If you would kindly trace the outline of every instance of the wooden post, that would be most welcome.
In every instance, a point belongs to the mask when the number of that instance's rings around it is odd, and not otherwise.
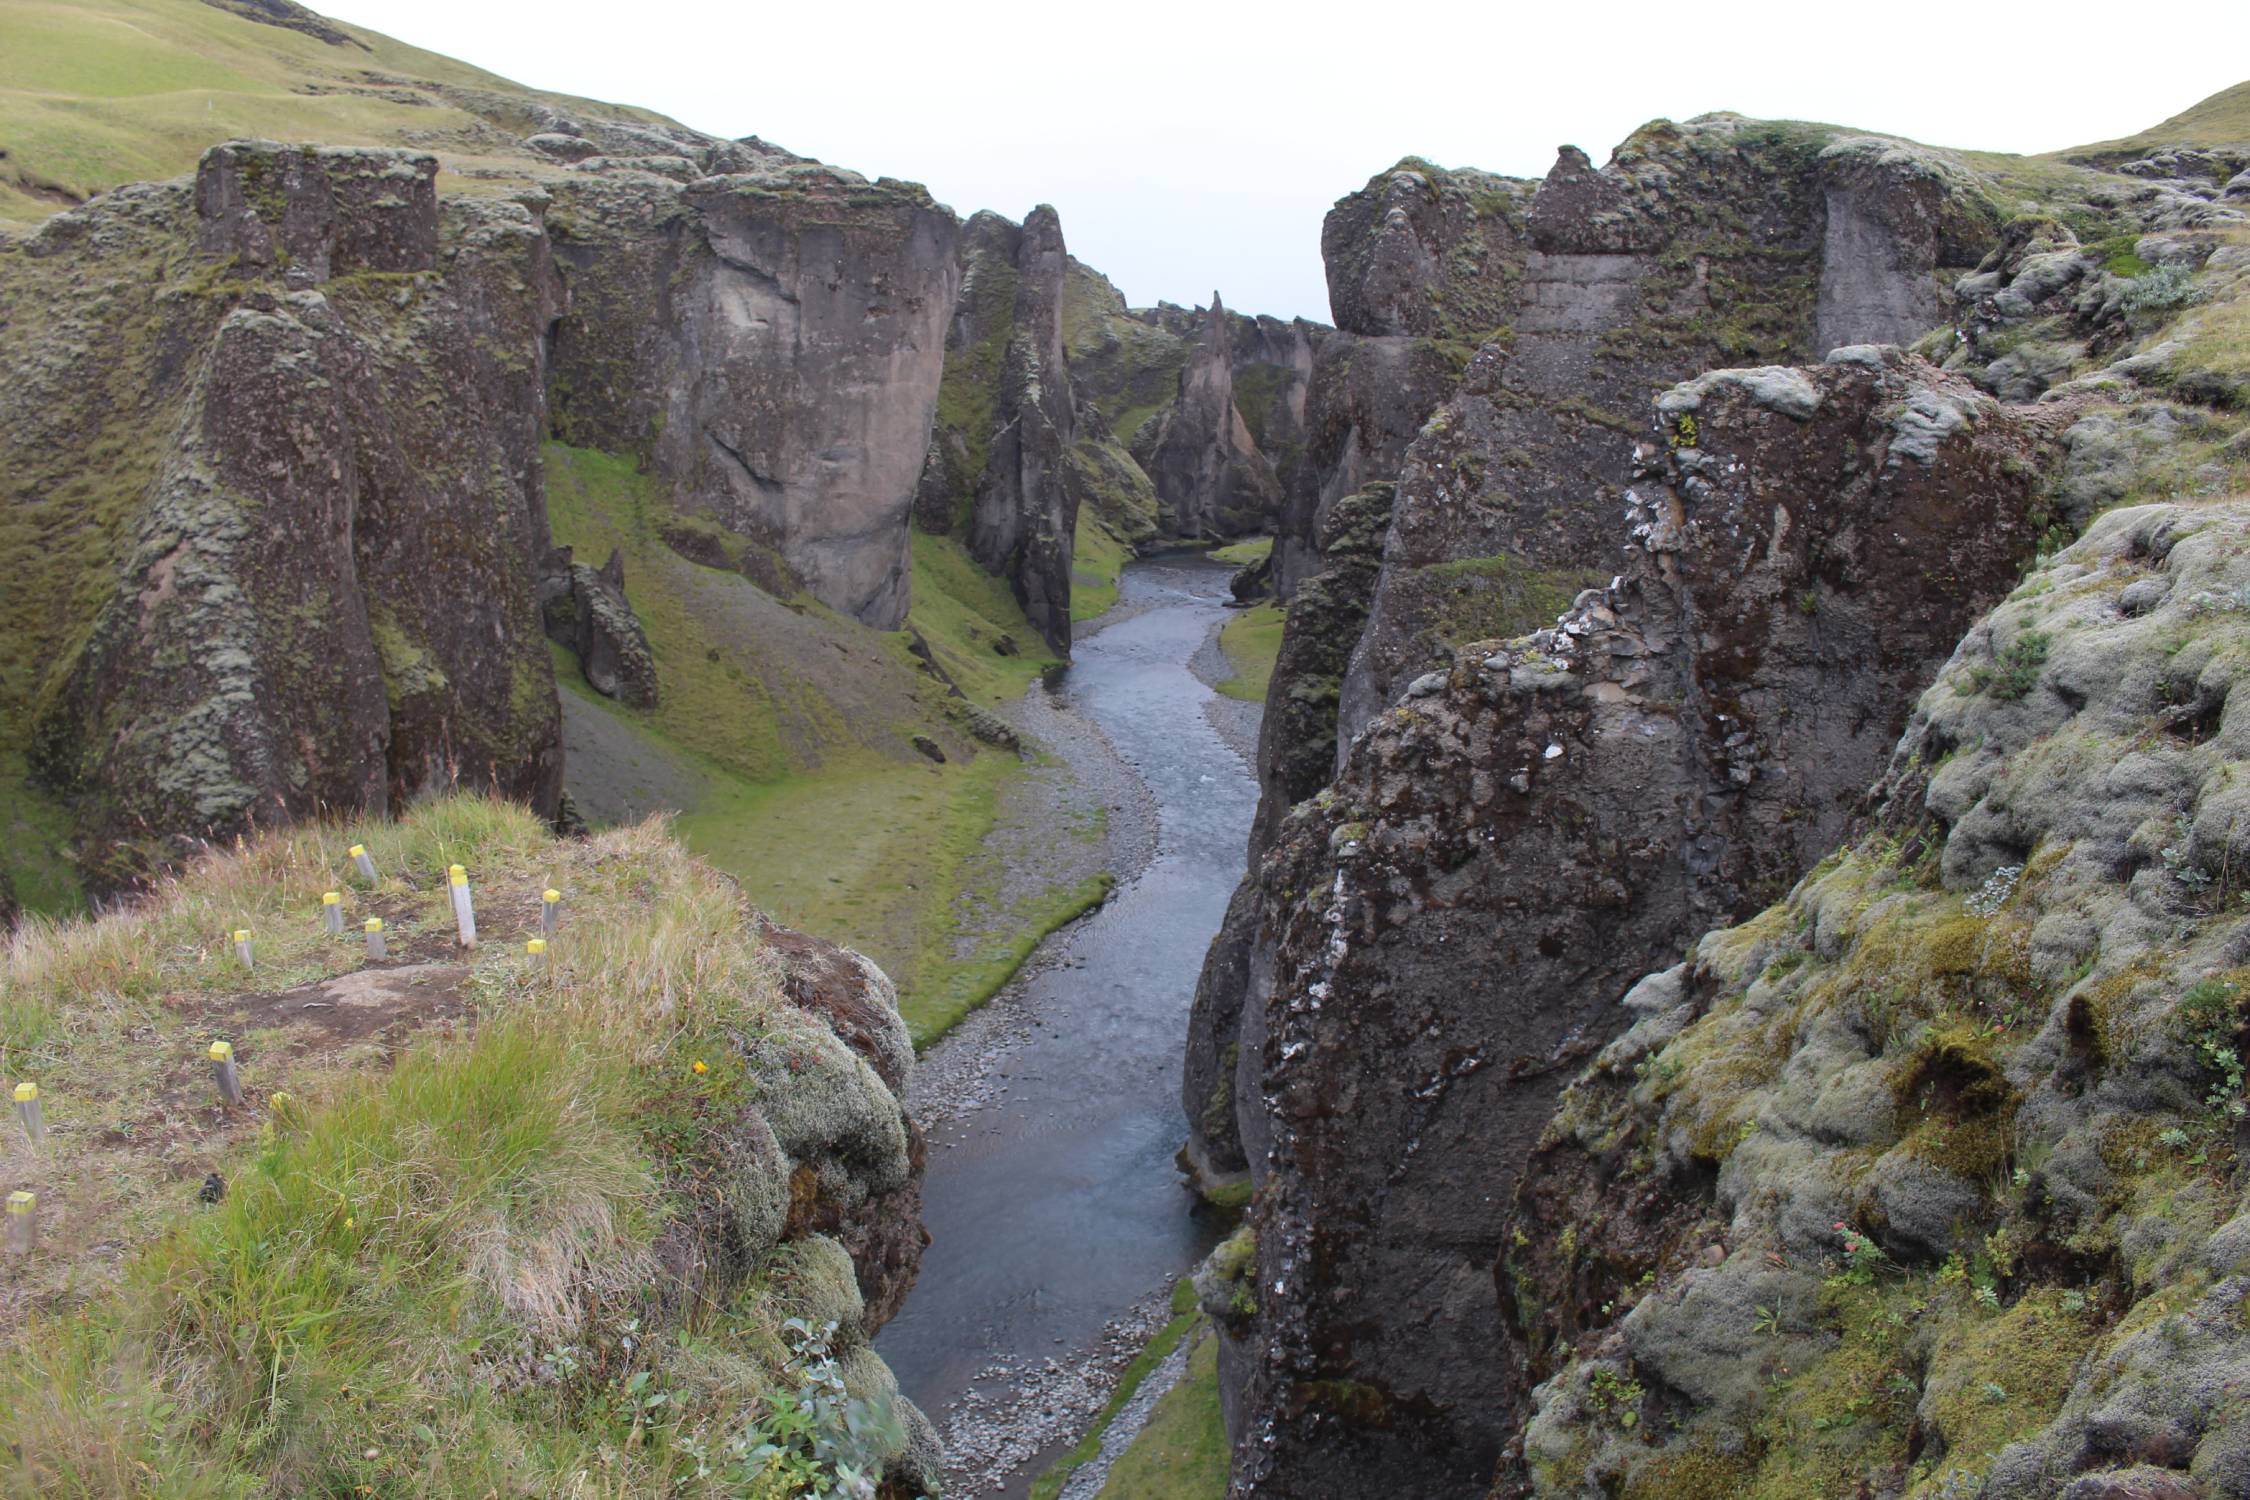
[[[254,958],[251,932],[247,928],[233,931],[232,937],[235,954],[238,960],[246,970],[254,968]]]
[[[240,1107],[243,1101],[237,1065],[234,1060],[231,1044],[222,1040],[211,1043],[208,1054],[215,1085],[228,1107]]]
[[[364,926],[367,957],[372,960],[382,960],[386,958],[386,949],[385,926],[382,918],[377,917],[368,919]]]
[[[465,868],[458,864],[450,866],[448,875],[460,946],[466,949],[473,949],[478,945],[472,897]]]
[[[331,936],[342,936],[344,930],[343,915],[341,909],[341,896],[339,892],[332,891],[323,894],[323,920],[324,930]]]
[[[27,1255],[37,1247],[37,1196],[29,1191],[18,1190],[10,1194],[6,1206],[6,1246],[8,1254],[16,1256]]]
[[[548,888],[542,892],[542,935],[551,939],[559,929],[559,915],[561,895],[558,889]]]
[[[28,1140],[35,1149],[44,1146],[43,1108],[39,1097],[39,1090],[35,1082],[26,1081],[15,1085],[14,1098],[19,1121]]]
[[[363,881],[372,886],[378,882],[378,876],[375,866],[363,845],[353,845],[349,852],[357,874]]]

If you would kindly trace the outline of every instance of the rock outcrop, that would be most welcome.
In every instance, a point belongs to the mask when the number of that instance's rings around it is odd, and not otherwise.
[[[959,286],[958,224],[919,187],[792,159],[748,162],[725,174],[680,180],[588,160],[554,182],[548,225],[571,302],[551,341],[555,430],[570,442],[639,455],[670,484],[676,510],[710,520],[773,556],[784,578],[830,607],[880,629],[897,629],[908,610],[909,517],[936,407],[947,325]]]
[[[1083,487],[1072,482],[1077,409],[1063,336],[1064,285],[1069,259],[1055,210],[1041,205],[1018,226],[989,211],[972,216],[962,237],[963,290],[945,338],[944,398],[922,471],[916,502],[917,525],[936,534],[959,533],[980,565],[1008,582],[1027,619],[1057,653],[1067,654],[1070,642],[1071,558]]]
[[[31,744],[35,771],[75,802],[93,885],[125,883],[190,842],[331,807],[382,810],[437,786],[494,787],[554,814],[563,771],[548,633],[574,650],[596,688],[645,708],[658,701],[655,665],[617,574],[574,565],[549,538],[539,444],[550,435],[632,456],[664,483],[662,509],[635,523],[884,629],[907,608],[909,512],[933,411],[957,279],[954,218],[918,188],[826,168],[766,147],[547,112],[530,124],[594,130],[604,151],[670,152],[658,158],[559,152],[547,181],[504,198],[439,198],[431,155],[234,142],[210,150],[193,182],[125,188],[0,248],[0,303],[7,311],[5,459],[12,665],[0,679],[0,744]]]
[[[1137,435],[1133,447],[1159,498],[1161,523],[1169,534],[1189,539],[1220,538],[1253,532],[1278,512],[1281,492],[1270,461],[1260,450],[1235,402],[1234,331],[1227,312],[1215,292],[1181,371],[1174,401]]]
[[[62,524],[75,497],[98,523],[28,568],[21,609],[59,650],[45,669],[36,745],[39,769],[78,800],[100,882],[132,872],[153,836],[214,836],[331,807],[384,808],[427,789],[459,784],[496,787],[552,812],[562,772],[553,682],[534,593],[548,546],[540,484],[545,331],[563,299],[535,213],[520,203],[436,199],[432,157],[238,143],[211,151],[195,183],[129,191],[57,219],[12,252],[1,282],[17,316],[37,297],[45,336],[10,342],[5,454],[17,524]]]
[[[1831,847],[1888,750],[1908,704],[1970,622],[2013,584],[2037,534],[2038,433],[1972,388],[1897,353],[1851,351],[1832,365],[1722,372],[1671,391],[1658,403],[1663,444],[1642,443],[1621,527],[1631,539],[1615,586],[1586,592],[1558,626],[1503,645],[1472,645],[1350,744],[1335,782],[1289,815],[1261,871],[1233,1095],[1256,1194],[1259,1304],[1235,1457],[1243,1494],[1343,1496],[1443,1492],[1484,1482],[1507,1439],[1511,1375],[1493,1355],[1507,1337],[1490,1279],[1514,1182],[1571,1070],[1619,1028],[1607,998],[1723,914],[1751,911]]]
[[[2224,1398],[2250,1364],[2238,1303],[2250,1281],[2250,1220],[2240,1213],[2245,924],[2235,897],[2250,724],[2237,702],[2250,501],[2113,510],[1968,634],[1901,737],[1862,834],[1769,910],[1695,944],[1686,961],[1631,988],[1616,1019],[1632,1023],[1570,1091],[1523,1178],[1501,1284],[1528,1337],[1531,1424],[1505,1492],[1568,1495],[1734,1492],[1975,1494],[1997,1499],[2236,1495],[2250,1489],[2250,1422]]]
[[[1512,215],[1488,214],[1466,247],[1454,213],[1387,221],[1364,259],[1376,270],[1478,254],[1483,276],[1456,275],[1456,298],[1497,329],[1402,468],[1398,513],[1368,632],[1345,685],[1341,709],[1346,736],[1393,700],[1396,689],[1521,593],[1521,570],[1611,569],[1614,507],[1628,480],[1629,434],[1648,395],[1708,367],[1817,360],[1835,346],[1916,338],[1941,314],[1940,268],[1972,266],[1990,241],[1991,219],[1971,175],[1940,155],[1876,138],[1719,115],[1642,127],[1601,170],[1569,147],[1535,190],[1511,184]],[[1461,569],[1489,571],[1490,581],[1464,586]]]
[[[644,710],[656,707],[659,694],[656,666],[644,633],[624,594],[624,558],[615,550],[600,570],[570,562],[566,548],[563,556],[551,559],[541,592],[544,623],[548,637],[577,655],[586,681],[600,693]]]

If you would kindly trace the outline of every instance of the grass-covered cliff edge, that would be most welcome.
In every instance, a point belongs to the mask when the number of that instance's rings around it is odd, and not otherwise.
[[[865,1342],[906,1292],[919,1257],[919,1140],[897,1103],[913,1054],[881,972],[846,951],[764,924],[731,881],[691,859],[658,823],[562,842],[520,807],[465,796],[420,805],[396,825],[308,824],[202,861],[127,911],[56,925],[32,918],[10,943],[0,975],[0,1072],[38,1085],[47,1140],[36,1150],[11,1123],[0,1171],[38,1199],[39,1248],[0,1264],[0,1319],[12,1351],[0,1396],[0,1490],[21,1495],[796,1494],[818,1473],[890,1474],[886,1494],[912,1495],[931,1480],[931,1436]],[[460,951],[444,882],[449,864],[470,872],[481,946]],[[244,1103],[226,1108],[206,1070],[213,1040],[234,1046]],[[525,954],[548,887],[564,893],[549,969]],[[368,960],[361,932],[369,916],[386,922],[388,958]],[[346,936],[324,933],[320,898],[343,893]],[[363,842],[380,878],[359,883],[346,852]],[[252,934],[254,968],[234,957],[234,931]]]

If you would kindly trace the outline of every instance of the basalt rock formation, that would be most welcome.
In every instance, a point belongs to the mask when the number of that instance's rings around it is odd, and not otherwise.
[[[1063,338],[1064,283],[1069,260],[1055,210],[1041,205],[1019,227],[990,212],[974,215],[963,232],[963,289],[945,339],[944,392],[917,491],[916,523],[932,533],[962,533],[974,559],[1008,581],[1028,620],[1059,654],[1069,652],[1071,556],[1082,490],[1071,482],[1071,456],[1076,437],[1076,406]]]
[[[646,637],[624,594],[624,558],[615,551],[599,570],[561,558],[551,560],[542,592],[543,616],[548,637],[576,654],[587,683],[604,695],[643,709],[656,707],[659,692],[656,668]]]
[[[639,455],[670,483],[676,512],[709,520],[771,556],[785,586],[801,586],[830,607],[880,629],[896,629],[908,609],[908,518],[936,404],[945,330],[958,288],[955,219],[917,186],[878,182],[778,154],[770,161],[679,183],[628,163],[609,171],[589,161],[555,183],[547,221],[572,299],[552,338],[555,431],[569,442]]]
[[[1628,504],[1631,544],[1615,587],[1587,591],[1557,626],[1505,645],[1469,647],[1353,742],[1334,783],[1290,815],[1262,869],[1235,1090],[1257,1202],[1259,1305],[1236,1474],[1247,1494],[1441,1493],[1489,1475],[1508,1436],[1504,1327],[1490,1281],[1513,1183],[1572,1069],[1615,1029],[1609,996],[1718,919],[1753,909],[1831,847],[1895,737],[1905,705],[1977,616],[2013,584],[2036,536],[2037,434],[1990,399],[1906,356],[1857,352],[1823,367],[1726,372],[1671,391],[1659,404],[1667,445],[1643,444]]]
[[[1500,327],[1403,469],[1400,506],[1370,626],[1344,687],[1341,711],[1346,735],[1390,702],[1398,685],[1460,641],[1484,633],[1522,590],[1521,569],[1608,568],[1630,449],[1615,438],[1635,431],[1648,396],[1700,370],[1728,365],[1817,360],[1835,346],[1912,339],[1937,321],[1941,267],[1970,268],[1992,238],[1992,215],[1974,178],[1942,157],[1897,142],[1719,115],[1643,127],[1599,170],[1570,148],[1541,183],[1506,198],[1516,215],[1489,214],[1469,247],[1483,259],[1474,313]],[[1450,216],[1402,217],[1373,232],[1369,274],[1465,254]]]
[[[548,633],[572,648],[598,689],[646,708],[658,700],[655,666],[617,575],[573,565],[548,536],[540,444],[549,434],[636,457],[667,489],[659,527],[727,555],[784,596],[798,588],[879,628],[906,610],[909,508],[931,418],[956,279],[953,218],[915,187],[865,180],[752,143],[716,143],[664,165],[590,157],[506,198],[439,197],[430,155],[237,142],[212,149],[193,182],[124,188],[0,248],[0,297],[8,308],[5,456],[11,566],[9,740],[32,739],[35,771],[75,805],[86,875],[97,887],[132,878],[184,840],[220,836],[326,807],[383,810],[434,786],[492,786],[554,813],[563,774]]]
[[[1972,265],[1981,201],[1967,177],[1934,155],[1882,140],[1726,117],[1645,126],[1599,171],[1573,147],[1538,184],[1409,159],[1338,203],[1324,224],[1323,251],[1340,329],[1319,347],[1310,384],[1312,443],[1275,545],[1275,579],[1285,594],[1322,566],[1318,532],[1338,500],[1371,479],[1399,482],[1382,563],[1338,684],[1298,682],[1285,660],[1270,700],[1300,722],[1312,695],[1333,695],[1336,720],[1313,737],[1329,745],[1348,739],[1412,677],[1467,641],[1511,636],[1551,620],[1581,588],[1608,580],[1620,562],[1617,518],[1643,405],[1651,394],[1699,370],[1748,356],[1817,359],[1831,333],[1842,343],[1899,337],[1893,305],[1935,305],[1939,264]],[[1236,1013],[1248,905],[1237,901],[1201,987],[1191,1058],[1226,1056],[1235,1044],[1223,1021]],[[1192,1106],[1191,1158],[1223,1162],[1237,1153],[1221,1111]],[[1254,867],[1285,801],[1260,821],[1251,852]],[[1188,1093],[1209,1101],[1202,1067],[1190,1063]],[[1304,628],[1333,632],[1324,608]]]
[[[1857,837],[1777,904],[1627,991],[1617,1019],[1631,1024],[1568,1092],[1523,1178],[1500,1284],[1527,1337],[1528,1432],[1505,1489],[1551,1496],[1741,1492],[1976,1494],[1997,1500],[2216,1497],[2250,1490],[2250,1421],[2219,1393],[2242,1379],[2250,1349],[2236,1305],[2250,1281],[2250,1227],[2238,1194],[2245,921],[2228,891],[2241,851],[2246,722],[2235,701],[2250,503],[2113,510],[1972,631],[1920,702]]]
[[[143,836],[222,834],[335,806],[381,809],[434,785],[496,786],[551,812],[561,787],[554,689],[534,593],[549,547],[539,485],[544,333],[564,297],[534,215],[520,203],[436,200],[434,159],[381,151],[315,151],[242,142],[213,150],[195,182],[130,190],[56,220],[10,253],[0,287],[21,327],[33,298],[52,337],[10,341],[5,451],[12,510],[69,538],[18,582],[31,630],[49,643],[35,746],[43,775],[75,796],[94,841],[95,878],[129,872]],[[88,506],[99,529],[73,528],[75,506]],[[108,461],[85,473],[89,449]]]

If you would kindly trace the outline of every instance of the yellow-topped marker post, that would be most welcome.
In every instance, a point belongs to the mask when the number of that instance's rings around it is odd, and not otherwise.
[[[357,875],[370,886],[378,882],[378,875],[374,865],[364,846],[355,844],[348,851]]]
[[[228,1107],[240,1107],[243,1101],[238,1070],[230,1043],[220,1040],[210,1043],[208,1054],[215,1085]]]
[[[552,938],[559,929],[561,893],[558,889],[548,888],[542,892],[542,905],[541,920],[543,937]]]
[[[387,950],[384,920],[378,917],[367,919],[364,927],[367,957],[372,960],[383,960],[386,956]]]
[[[472,949],[478,946],[472,896],[465,867],[456,863],[449,868],[448,878],[460,947]]]
[[[37,1246],[37,1196],[29,1191],[18,1190],[9,1195],[6,1206],[6,1248],[9,1255],[27,1255]]]
[[[27,1138],[35,1149],[44,1145],[43,1108],[37,1083],[25,1080],[15,1086],[13,1095],[18,1119]]]
[[[324,894],[322,898],[323,921],[324,929],[330,936],[343,936],[344,927],[340,892],[331,891]]]
[[[251,932],[247,929],[237,929],[232,934],[232,940],[235,956],[245,969],[254,969],[254,957]]]
[[[552,972],[552,959],[547,941],[542,938],[533,938],[526,943],[527,960],[543,972]]]

